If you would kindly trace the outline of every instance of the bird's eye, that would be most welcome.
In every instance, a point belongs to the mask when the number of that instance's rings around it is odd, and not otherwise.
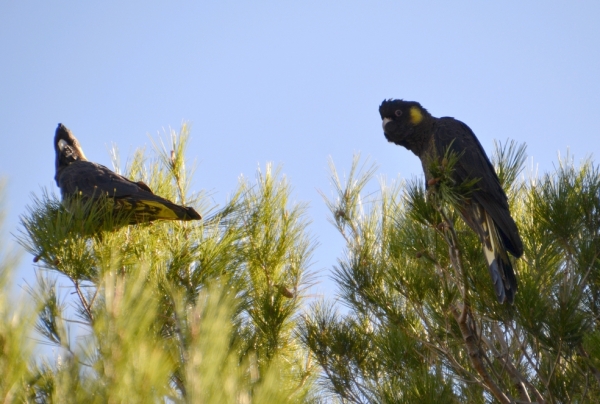
[[[396,116],[399,117],[401,116],[403,112],[401,111],[403,110],[396,110],[395,113]]]

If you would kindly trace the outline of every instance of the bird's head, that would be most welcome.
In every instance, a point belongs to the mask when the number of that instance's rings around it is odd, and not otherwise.
[[[87,160],[76,138],[72,134],[70,130],[62,124],[59,124],[56,130],[54,141],[54,145],[56,156],[56,169],[67,166],[76,161],[87,161]]]
[[[407,147],[407,141],[413,134],[418,126],[423,124],[431,115],[418,102],[388,99],[383,101],[379,108],[379,110],[382,120],[382,125],[386,139],[390,142]]]

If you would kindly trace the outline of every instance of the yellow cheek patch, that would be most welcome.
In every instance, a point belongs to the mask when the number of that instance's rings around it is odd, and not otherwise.
[[[409,111],[410,115],[410,120],[413,125],[418,125],[423,119],[423,115],[421,111],[418,107],[414,106],[412,106]]]

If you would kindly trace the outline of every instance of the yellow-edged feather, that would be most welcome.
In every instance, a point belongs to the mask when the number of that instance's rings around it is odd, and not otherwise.
[[[133,211],[134,215],[139,216],[148,216],[154,219],[175,220],[180,219],[175,212],[164,205],[160,202],[156,201],[146,200],[136,201],[135,207],[129,202],[125,200],[118,201],[124,211]]]

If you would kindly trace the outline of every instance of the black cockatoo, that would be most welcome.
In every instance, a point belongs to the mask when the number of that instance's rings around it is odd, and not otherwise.
[[[88,161],[85,156],[78,141],[67,127],[60,123],[55,132],[54,145],[56,157],[55,166],[55,180],[61,191],[63,202],[67,202],[71,197],[80,196],[83,200],[106,198],[106,200],[114,202],[113,208],[114,214],[121,214],[128,218],[128,223],[132,224],[160,220],[198,220],[202,217],[192,208],[177,205],[162,197],[155,195],[149,187],[142,181],[134,182],[112,171],[105,166]]]
[[[507,197],[500,184],[499,179],[483,148],[471,129],[462,122],[450,117],[435,118],[417,102],[398,100],[385,100],[379,107],[384,133],[387,140],[408,149],[420,158],[425,174],[427,184],[436,183],[430,172],[432,162],[441,160],[448,149],[459,157],[451,175],[458,185],[470,180],[477,180],[469,198],[465,199],[458,208],[459,212],[464,220],[479,237],[483,245],[483,249],[498,301],[512,303],[517,289],[517,279],[507,251],[519,259],[523,253],[523,244],[516,225],[510,213]]]

